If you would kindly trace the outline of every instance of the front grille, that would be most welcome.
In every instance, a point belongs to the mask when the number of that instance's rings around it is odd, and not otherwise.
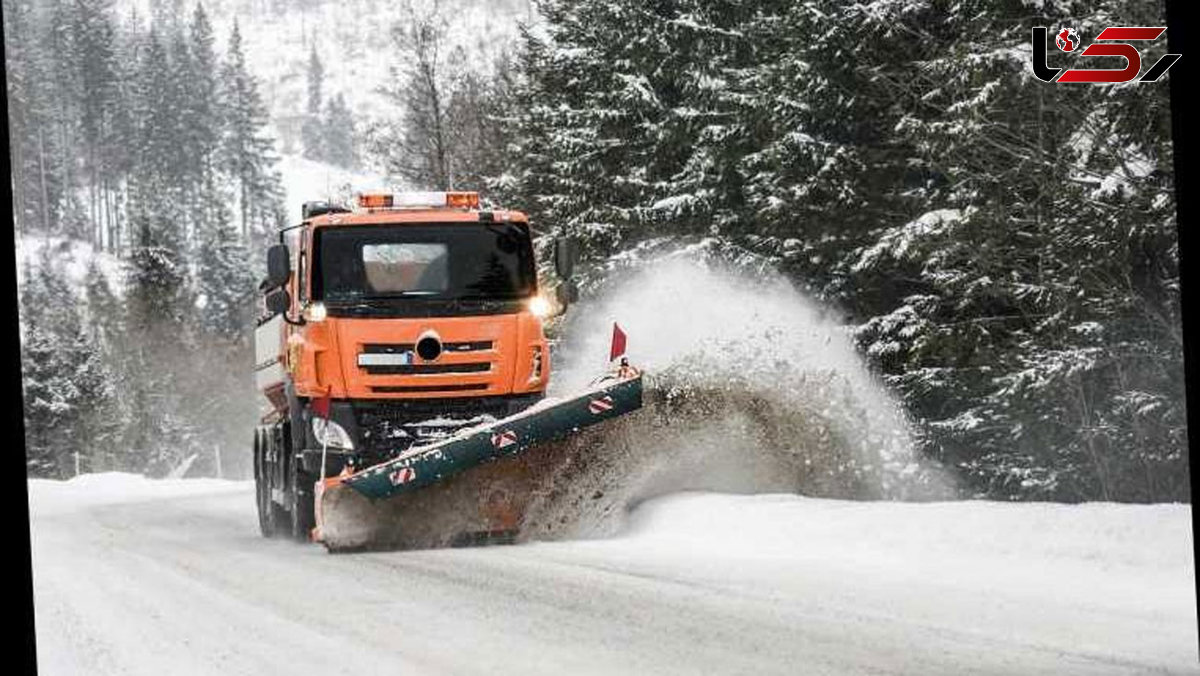
[[[376,375],[419,375],[450,374],[466,374],[485,373],[491,370],[491,364],[487,362],[475,362],[471,363],[443,364],[407,364],[385,365],[365,365],[359,366],[369,374]]]
[[[488,386],[485,382],[480,384],[446,385],[412,386],[371,386],[372,391],[378,393],[423,393],[446,392],[460,392],[486,390]]]
[[[372,354],[398,354],[415,351],[415,343],[401,343],[399,344],[363,344],[363,353]],[[449,342],[441,344],[444,352],[462,352],[485,351],[493,349],[494,341],[468,341],[466,342]]]
[[[371,375],[443,375],[488,373],[492,368],[492,362],[474,362],[447,364],[416,363],[415,345],[411,343],[399,343],[397,344],[364,344],[358,359],[359,368]],[[487,351],[492,350],[494,343],[490,341],[470,341],[442,343],[442,353],[460,354]]]

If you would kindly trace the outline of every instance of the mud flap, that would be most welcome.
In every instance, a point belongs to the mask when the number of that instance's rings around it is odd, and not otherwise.
[[[624,415],[642,406],[642,379],[639,374],[628,379],[608,381],[571,398],[545,401],[516,415],[464,431],[438,443],[409,450],[396,458],[348,475],[327,479],[316,486],[316,525],[313,538],[332,550],[398,546],[411,539],[400,534],[418,529],[427,532],[421,543],[431,546],[449,545],[454,537],[462,537],[462,529],[439,533],[439,515],[423,510],[420,524],[405,524],[406,505],[423,499],[423,495],[444,492],[446,479],[495,460],[497,466],[472,471],[473,493],[477,499],[478,531],[511,530],[517,520],[505,500],[494,497],[499,492],[521,493],[522,476],[537,469],[523,466],[518,455],[533,446],[563,439],[589,426]],[[514,483],[510,490],[505,483]]]

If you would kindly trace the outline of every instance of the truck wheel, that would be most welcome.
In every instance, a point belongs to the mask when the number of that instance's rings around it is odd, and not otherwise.
[[[305,442],[303,419],[296,415],[291,422],[288,437],[291,442],[289,449],[290,459],[288,470],[288,484],[289,492],[292,497],[292,508],[290,512],[290,528],[293,538],[302,542],[310,542],[311,532],[315,525],[314,500],[314,489],[315,477],[303,469],[301,455]]]
[[[270,476],[266,463],[266,448],[267,440],[260,429],[256,429],[254,441],[254,472],[257,510],[261,534],[269,538],[275,536],[280,524],[281,509],[271,501]]]
[[[293,508],[291,512],[291,531],[294,538],[302,542],[308,542],[311,538],[311,532],[315,525],[315,513],[314,488],[315,478],[299,467],[299,462],[292,462],[292,469],[289,473],[291,480],[291,492],[294,497]]]

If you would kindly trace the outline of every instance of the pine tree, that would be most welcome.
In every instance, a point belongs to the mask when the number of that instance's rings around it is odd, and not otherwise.
[[[108,443],[113,421],[104,416],[111,410],[111,379],[96,344],[83,324],[77,308],[78,300],[56,268],[48,248],[44,248],[36,271],[27,267],[21,300],[23,381],[27,464],[30,475],[58,478],[74,476],[77,456],[81,472],[95,469],[97,443]]]
[[[114,168],[107,154],[110,137],[117,107],[121,104],[117,79],[119,75],[115,51],[116,29],[111,6],[106,0],[77,0],[73,6],[70,28],[72,32],[74,68],[78,73],[80,104],[79,136],[83,149],[83,171],[88,187],[88,205],[87,214],[90,225],[89,239],[98,246],[103,245],[106,232],[106,221],[110,214],[105,203],[111,198],[109,194],[116,187],[107,180]]]
[[[930,454],[955,466],[981,496],[1065,499],[1187,499],[1177,298],[1178,294],[1166,89],[1046,87],[1027,73],[1030,25],[1161,25],[1161,6],[1106,0],[1079,17],[1050,2],[1036,10],[997,0],[950,5],[904,0],[886,3],[726,2],[623,3],[548,2],[541,5],[545,29],[524,37],[516,99],[502,112],[513,165],[487,180],[511,202],[584,239],[587,255],[600,258],[643,238],[710,234],[768,256],[797,282],[856,321],[863,350],[910,403]]]
[[[351,168],[357,166],[355,120],[343,96],[340,92],[337,96],[330,98],[324,116],[323,122],[325,161],[340,167]]]
[[[77,40],[80,32],[70,2],[59,1],[51,5],[46,28],[45,72],[48,76],[49,125],[42,133],[53,138],[61,156],[57,162],[58,178],[64,190],[55,206],[54,232],[84,238],[87,233],[79,231],[82,224],[81,210],[74,192],[79,176],[80,159],[68,150],[80,146],[80,110],[83,84],[78,66],[80,61]]]
[[[631,2],[603,3],[548,2],[541,8],[548,24],[544,35],[525,34],[519,100],[525,110],[514,116],[515,147],[510,154],[517,166],[503,180],[539,220],[554,223],[583,238],[589,256],[611,253],[628,242],[661,234],[718,233],[736,218],[735,210],[742,199],[736,154],[728,150],[745,132],[719,94],[751,59],[755,44],[739,28],[755,12],[753,3],[673,3],[651,7]]]
[[[35,42],[31,44],[29,37],[32,18],[27,4],[18,0],[3,0],[5,58],[7,78],[8,132],[13,189],[12,213],[17,232],[22,233],[36,227],[44,227],[45,213],[41,202],[38,131],[44,123],[39,114],[38,79],[35,72]]]
[[[222,68],[220,82],[224,125],[224,135],[221,156],[221,166],[234,185],[238,207],[237,218],[243,239],[261,246],[270,230],[282,223],[281,189],[279,176],[274,170],[273,144],[266,135],[267,116],[254,79],[247,69],[238,26],[235,21],[230,37],[227,56]]]
[[[218,222],[204,234],[198,249],[197,263],[199,323],[206,334],[229,343],[247,342],[252,324],[256,287],[248,247],[231,225]]]
[[[182,96],[179,83],[173,80],[175,70],[157,33],[152,30],[143,51],[138,74],[136,124],[138,140],[130,183],[129,218],[134,247],[144,248],[148,246],[166,249],[174,259],[184,255],[187,247],[187,228],[189,221],[184,193],[187,162],[178,142],[180,127]]]
[[[302,126],[301,133],[305,157],[324,162],[328,153],[322,120],[323,100],[323,88],[324,70],[314,44],[310,54],[306,76],[307,80],[307,103],[305,119]]]
[[[54,35],[45,27],[47,20],[36,8],[18,0],[6,0],[3,7],[9,117],[8,121],[14,198],[12,207],[18,231],[40,230],[45,233],[57,232],[59,225],[59,203],[66,189],[63,144],[56,121],[62,117],[57,111],[55,68],[46,36]]]
[[[93,339],[105,354],[110,354],[119,347],[119,337],[124,334],[125,310],[123,300],[113,290],[107,277],[95,259],[89,262],[85,280],[85,306],[87,310],[87,322]]]
[[[140,20],[134,7],[125,22],[118,24],[115,45],[114,67],[115,101],[103,141],[102,152],[104,174],[101,179],[104,191],[107,231],[104,236],[105,247],[111,253],[121,254],[130,243],[130,234],[127,227],[128,212],[127,203],[132,175],[139,157],[141,113],[143,109],[140,103],[140,78],[142,50],[145,46]]]
[[[128,471],[141,469],[140,459],[129,455],[121,443],[124,431],[131,423],[132,415],[124,395],[131,387],[124,357],[125,311],[122,299],[113,292],[107,277],[93,259],[89,266],[85,282],[86,329],[89,341],[98,359],[97,371],[100,375],[102,396],[98,398],[90,408],[83,438],[90,440],[90,467],[92,471]]]
[[[227,221],[208,230],[200,244],[197,262],[197,300],[193,325],[200,333],[187,376],[190,405],[189,419],[197,425],[196,439],[204,449],[192,472],[216,472],[212,464],[212,448],[238,448],[243,444],[244,430],[255,424],[255,410],[244,403],[257,396],[251,383],[244,375],[253,368],[252,322],[257,291],[248,248],[231,223]]]
[[[188,34],[189,67],[184,75],[185,96],[181,113],[181,125],[188,157],[189,212],[199,239],[203,239],[209,230],[217,227],[224,215],[223,204],[225,197],[220,184],[218,161],[222,134],[220,102],[217,78],[218,63],[214,47],[215,40],[210,22],[202,4],[196,4]]]
[[[1166,91],[1141,92],[1138,103],[1098,87],[1084,91],[1045,86],[1030,77],[1022,48],[1029,43],[1029,26],[1079,20],[1047,6],[1048,16],[1027,18],[1022,10],[990,2],[985,11],[951,13],[927,24],[950,31],[950,47],[921,63],[930,80],[899,91],[909,112],[896,126],[899,138],[916,150],[910,164],[932,179],[913,188],[928,213],[887,231],[856,262],[855,286],[889,291],[858,298],[862,306],[879,314],[861,332],[868,352],[879,356],[925,423],[933,452],[959,467],[983,495],[1068,500],[1186,498],[1186,454],[1182,452],[1182,398],[1172,206],[1166,191],[1170,174],[1166,118],[1149,103]],[[1109,24],[1152,25],[1158,18],[1153,8],[1112,1],[1079,23],[1097,30]],[[967,72],[960,67],[965,57],[975,66]]]
[[[139,239],[127,261],[126,300],[128,311],[125,337],[130,368],[130,390],[127,394],[135,419],[122,442],[135,456],[142,458],[142,467],[153,474],[164,474],[196,448],[195,428],[190,415],[192,402],[188,400],[187,376],[196,347],[191,320],[196,308],[190,293],[185,262],[176,250],[155,240],[155,230],[146,222],[135,221],[133,225],[139,229]]]
[[[187,403],[182,394],[181,376],[188,371],[188,358],[195,350],[188,320],[195,311],[188,265],[190,220],[184,194],[189,169],[178,142],[185,96],[182,84],[175,80],[189,57],[181,33],[176,32],[170,52],[152,29],[144,48],[139,69],[139,144],[131,185],[129,225],[133,239],[126,263],[126,358],[129,389],[126,394],[135,422],[127,429],[122,442],[150,473],[165,473],[187,453],[193,434],[187,419]]]

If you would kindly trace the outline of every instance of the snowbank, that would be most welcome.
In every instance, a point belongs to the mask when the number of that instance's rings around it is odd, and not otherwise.
[[[933,503],[861,502],[812,499],[791,495],[736,496],[693,492],[648,501],[632,512],[627,533],[615,539],[529,545],[530,555],[558,565],[582,566],[677,584],[715,594],[820,610],[815,617],[846,615],[924,627],[931,632],[958,635],[965,646],[976,641],[1004,653],[1022,645],[1055,652],[1069,649],[1105,662],[1136,658],[1151,661],[1127,670],[1138,674],[1149,662],[1195,674],[1197,622],[1190,505],[1157,505],[1009,503],[976,501]],[[1059,673],[1091,673],[1090,669],[1071,667],[1065,652]]]
[[[251,482],[210,479],[152,479],[139,475],[116,472],[86,474],[64,481],[41,479],[29,479],[28,484],[30,509],[33,516],[79,511],[98,506],[206,495],[252,490]]]
[[[953,558],[960,564],[965,557],[995,567],[1033,559],[1048,562],[1184,571],[1193,568],[1191,506],[1178,504],[1136,505],[1105,503],[1066,504],[969,501],[931,503],[865,502],[813,499],[791,495],[736,496],[704,493],[685,493],[650,501],[638,507],[630,519],[630,530],[624,538],[633,547],[702,553],[707,557],[746,559],[805,558],[818,551],[821,557],[870,564],[885,550],[924,567]]]

